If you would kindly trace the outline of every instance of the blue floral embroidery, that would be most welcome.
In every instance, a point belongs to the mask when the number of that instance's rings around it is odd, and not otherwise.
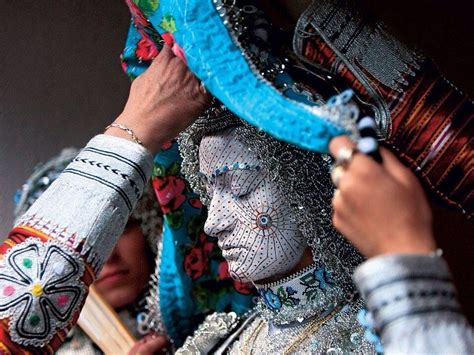
[[[382,354],[384,351],[382,343],[380,338],[376,332],[374,328],[374,324],[373,319],[371,313],[366,310],[367,309],[363,309],[358,312],[357,319],[359,323],[365,330],[364,335],[367,340],[372,344],[373,344],[377,353]]]
[[[297,293],[296,289],[295,291],[291,286],[288,286],[286,289],[286,291],[289,297],[290,296],[291,296]]]
[[[259,291],[265,302],[271,309],[277,310],[281,308],[282,307],[282,303],[279,297],[270,289],[261,289]]]
[[[316,268],[314,272],[314,276],[315,278],[319,283],[319,288],[324,291],[325,290],[334,283],[331,276],[329,272],[327,272],[324,266],[319,266],[321,267]]]

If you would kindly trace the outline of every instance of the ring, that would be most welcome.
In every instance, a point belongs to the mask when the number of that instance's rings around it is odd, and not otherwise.
[[[338,187],[340,180],[344,174],[344,168],[341,166],[336,166],[332,169],[331,174],[331,179],[335,186]]]
[[[352,160],[354,155],[357,151],[357,149],[355,148],[349,148],[343,147],[336,153],[335,160],[335,165],[336,167],[341,166],[345,168],[349,165]]]

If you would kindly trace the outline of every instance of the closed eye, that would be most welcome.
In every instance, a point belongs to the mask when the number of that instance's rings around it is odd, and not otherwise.
[[[261,171],[254,171],[242,170],[238,171],[232,172],[230,187],[231,193],[234,198],[243,198],[255,191],[261,182],[264,176]]]

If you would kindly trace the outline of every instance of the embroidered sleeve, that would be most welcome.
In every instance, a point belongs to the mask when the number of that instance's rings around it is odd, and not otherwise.
[[[115,245],[151,173],[152,156],[143,147],[123,139],[102,135],[94,137],[51,186],[17,222],[9,237],[0,247],[0,354],[30,354],[53,353],[65,339],[67,332],[76,322],[87,294],[87,290]]]
[[[448,267],[444,260],[438,257],[419,255],[387,255],[370,259],[359,266],[354,275],[355,281],[365,300],[375,328],[380,333],[385,353],[425,353],[429,354],[444,353],[470,353],[474,348],[474,333],[462,313],[456,297],[456,291],[452,282]]]

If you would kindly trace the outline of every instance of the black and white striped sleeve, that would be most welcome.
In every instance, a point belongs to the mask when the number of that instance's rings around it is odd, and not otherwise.
[[[129,217],[142,193],[147,182],[151,175],[153,158],[149,151],[135,143],[121,138],[105,135],[98,135],[92,139],[50,187],[18,221],[16,225],[24,225],[42,229],[49,234],[53,231],[62,231],[53,238],[69,243],[75,249],[80,248],[82,254],[86,255],[89,262],[98,270],[111,252]]]
[[[474,333],[462,313],[456,297],[456,292],[446,262],[440,257],[425,255],[406,255],[387,255],[371,258],[358,267],[354,275],[354,279],[363,297],[366,301],[368,310],[373,317],[375,329],[379,332],[384,348],[384,352],[388,354],[411,353],[442,354],[451,353],[461,354],[474,352]]]

